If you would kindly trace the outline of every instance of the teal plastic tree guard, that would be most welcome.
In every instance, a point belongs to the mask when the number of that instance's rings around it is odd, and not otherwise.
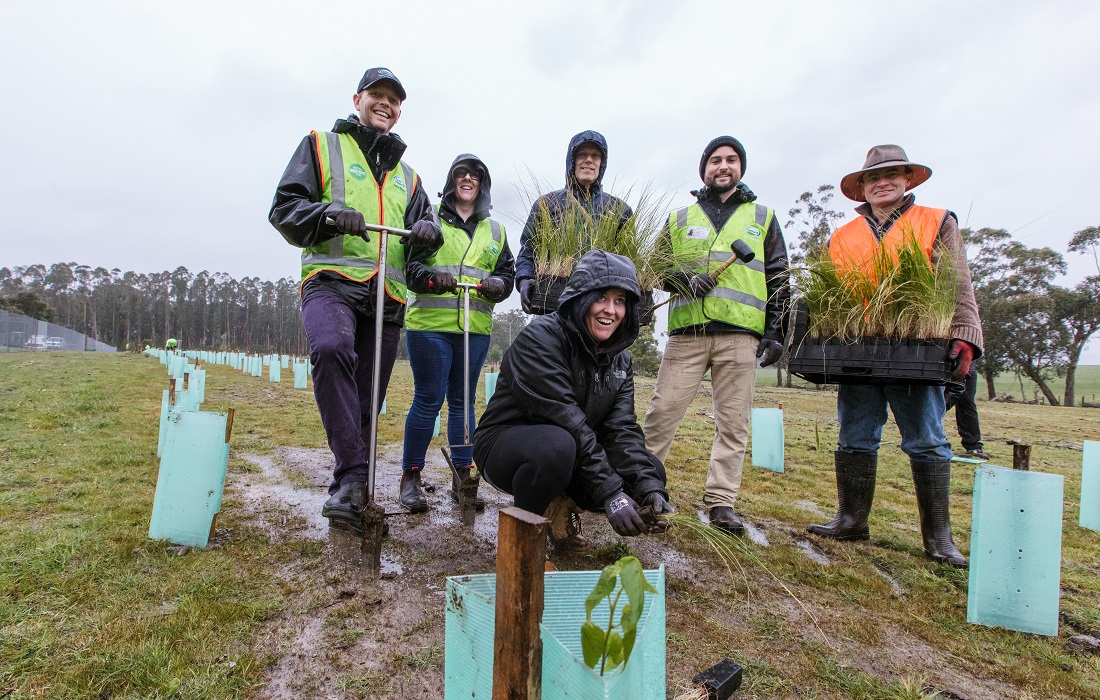
[[[170,412],[175,411],[197,411],[201,408],[198,395],[193,390],[176,390],[173,405],[169,406],[169,390],[163,390],[160,420],[160,427],[158,441],[158,457],[162,456]]]
[[[195,369],[191,374],[189,386],[189,390],[194,393],[197,398],[197,404],[200,405],[205,402],[206,370],[200,369]]]
[[[263,367],[264,365],[263,358],[259,356],[254,356],[252,364],[252,376],[257,378],[262,376]]]
[[[433,432],[433,438],[440,436],[441,423],[441,419],[442,413],[436,416]]]
[[[289,355],[281,355],[280,362],[281,368],[288,368],[291,359]]]
[[[154,500],[149,535],[153,539],[165,539],[177,544],[206,547],[214,517],[220,511],[230,445],[226,442],[226,413],[170,410],[165,442]]]
[[[489,372],[484,375],[485,381],[485,402],[488,406],[489,401],[494,393],[496,388],[499,372]]]
[[[601,676],[584,664],[580,640],[581,625],[585,618],[584,602],[601,575],[599,571],[548,572],[544,575],[545,594],[540,636],[543,644],[542,673],[542,699],[547,700],[585,700],[619,698],[634,700],[665,700],[666,694],[665,576],[663,566],[645,572],[646,578],[658,591],[657,595],[647,594],[634,650],[627,666]],[[492,697],[492,689],[495,625],[495,574],[448,578],[446,588],[445,637],[445,700],[463,700]],[[593,619],[605,625],[609,614],[608,604],[604,602],[593,611]]]
[[[281,364],[277,361],[272,361],[269,366],[269,380],[274,383],[281,383]]]
[[[1010,469],[985,464],[975,469],[967,615],[968,622],[1018,631],[1053,636],[1058,635],[1059,589],[1064,480],[1061,475]]]
[[[271,362],[271,357],[267,355],[263,355],[261,359],[262,359],[262,365],[265,367],[269,366]]]
[[[1083,446],[1082,471],[1079,525],[1083,528],[1100,531],[1100,441],[1091,441],[1085,440]]]
[[[307,375],[305,363],[295,363],[293,366],[294,382],[293,387],[296,389],[303,389],[307,388]]]
[[[380,415],[383,415],[387,413],[387,402],[386,398],[383,398],[383,402],[379,412]]]
[[[782,410],[777,408],[753,408],[751,412],[751,430],[752,452],[751,459],[753,465],[778,472],[784,472],[784,437],[783,414]]]

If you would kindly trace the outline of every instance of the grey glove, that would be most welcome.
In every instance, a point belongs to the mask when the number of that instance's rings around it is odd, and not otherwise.
[[[716,281],[708,274],[704,274],[700,273],[693,276],[690,280],[688,286],[689,293],[695,298],[699,298],[704,296],[716,286]]]
[[[350,209],[345,209],[336,214],[334,218],[334,223],[337,230],[342,234],[360,236],[369,241],[369,237],[365,225],[366,223],[363,214],[358,211]]]
[[[776,363],[780,358],[782,354],[782,347],[780,343],[772,339],[764,338],[759,341],[756,357],[761,358],[760,367],[767,367]]]
[[[608,499],[603,506],[609,521],[616,533],[622,536],[634,536],[639,535],[647,531],[647,526],[640,516],[637,503],[623,492],[619,491]]]
[[[481,283],[481,294],[495,303],[503,300],[505,294],[506,286],[503,280],[498,277],[490,276]]]
[[[410,230],[409,242],[414,245],[426,247],[431,247],[437,243],[441,235],[432,222],[426,219],[422,219],[414,223]]]
[[[675,512],[673,507],[668,502],[662,494],[658,492],[653,492],[644,498],[641,512],[643,520],[646,524],[650,533],[659,533],[667,531],[669,527],[669,522],[657,516],[665,514],[671,514]]]

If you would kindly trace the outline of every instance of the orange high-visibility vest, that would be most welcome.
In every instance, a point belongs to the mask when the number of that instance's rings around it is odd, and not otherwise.
[[[873,259],[881,247],[896,262],[899,250],[908,239],[915,237],[928,260],[932,261],[932,248],[947,213],[946,209],[938,209],[914,205],[895,221],[881,242],[876,239],[866,219],[862,216],[839,227],[833,234],[829,243],[829,256],[839,270],[860,270],[868,275],[872,274]]]

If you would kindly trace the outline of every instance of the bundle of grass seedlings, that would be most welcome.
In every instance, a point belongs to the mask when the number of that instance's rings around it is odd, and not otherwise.
[[[535,199],[535,215],[534,230],[528,241],[533,253],[536,277],[540,279],[567,278],[583,254],[591,249],[599,249],[627,257],[635,264],[640,288],[644,291],[661,288],[667,280],[682,269],[690,269],[701,262],[695,257],[675,253],[661,234],[668,217],[667,208],[670,197],[656,195],[648,185],[630,207],[631,212],[628,217],[626,203],[630,198],[630,190],[613,206],[598,213],[591,212],[570,192],[564,207],[550,207],[544,199]]]
[[[940,251],[939,264],[931,265],[915,235],[909,230],[895,255],[880,245],[866,269],[839,269],[826,248],[819,255],[810,257],[805,265],[791,268],[792,283],[807,306],[809,320],[808,337],[815,339],[835,339],[845,341],[866,337],[878,337],[890,339],[940,339],[948,337],[957,302],[955,265],[948,251]]]

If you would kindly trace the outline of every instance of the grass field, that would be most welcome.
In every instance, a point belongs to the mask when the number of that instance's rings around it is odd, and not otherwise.
[[[778,474],[746,465],[739,509],[769,542],[746,542],[750,554],[731,575],[698,538],[679,530],[660,537],[662,551],[638,540],[617,540],[597,516],[585,516],[601,544],[591,555],[555,561],[561,568],[600,568],[627,551],[637,553],[648,568],[661,562],[653,552],[665,551],[691,563],[692,572],[669,575],[667,627],[669,697],[674,697],[697,672],[726,656],[745,666],[745,683],[737,698],[1100,698],[1100,658],[1067,650],[1069,636],[1100,633],[1100,534],[1077,527],[1082,439],[1100,440],[1100,410],[979,403],[986,446],[997,464],[1011,462],[1010,439],[1033,444],[1032,469],[1065,477],[1059,636],[1050,638],[967,624],[967,574],[923,558],[911,477],[892,422],[885,431],[869,542],[842,544],[805,536],[807,523],[828,521],[836,505],[831,450],[836,441],[835,393],[774,387],[774,372],[761,372],[755,405],[785,407],[786,472]],[[157,474],[157,420],[165,369],[149,357],[58,352],[0,355],[0,698],[261,698],[284,650],[266,642],[306,583],[283,575],[289,567],[320,567],[325,556],[315,541],[273,538],[236,499],[226,496],[214,547],[184,555],[146,537]],[[273,384],[222,367],[208,367],[206,411],[236,407],[228,481],[233,486],[255,476],[257,468],[240,454],[268,455],[283,447],[323,448],[325,444],[311,392]],[[371,676],[347,674],[321,698],[404,697],[402,679],[427,670],[442,673],[442,631],[438,625],[416,630],[415,647],[381,651],[388,672]],[[667,465],[672,501],[682,513],[693,513],[702,496],[713,425],[706,385],[682,425]],[[380,432],[382,444],[399,444],[412,389],[408,365],[397,366]],[[959,464],[951,482],[955,539],[965,554],[970,548],[972,468]],[[345,640],[326,647],[327,658],[336,666],[374,634],[367,616],[364,628],[341,628]],[[397,550],[410,581],[426,562],[413,551]],[[654,382],[638,381],[638,413],[643,416]],[[1082,387],[1100,382],[1100,368],[1091,367],[1077,379]],[[305,613],[333,622],[324,602],[305,607]]]

